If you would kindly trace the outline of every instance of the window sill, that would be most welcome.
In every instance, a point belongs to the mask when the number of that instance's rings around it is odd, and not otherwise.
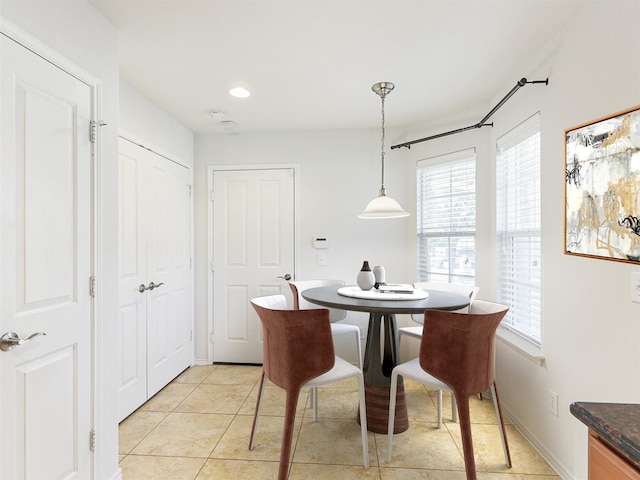
[[[543,366],[545,359],[540,347],[538,347],[525,340],[518,335],[505,328],[499,327],[496,336],[498,340],[507,345],[538,365]]]

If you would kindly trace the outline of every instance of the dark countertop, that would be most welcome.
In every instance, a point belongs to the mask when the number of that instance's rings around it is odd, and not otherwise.
[[[569,407],[572,414],[591,429],[597,433],[599,437],[607,443],[622,456],[638,469],[640,469],[640,404],[597,403],[575,402]]]

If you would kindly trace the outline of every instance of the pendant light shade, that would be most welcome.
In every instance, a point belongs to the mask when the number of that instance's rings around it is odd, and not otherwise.
[[[372,86],[372,90],[381,97],[382,124],[382,145],[381,154],[382,182],[378,197],[372,200],[358,217],[364,219],[400,218],[409,216],[409,213],[404,210],[396,200],[386,196],[384,181],[385,169],[385,149],[384,145],[385,135],[385,126],[384,103],[386,95],[394,89],[394,84],[389,82],[380,82]]]
[[[397,201],[383,194],[382,194],[371,201],[360,215],[357,218],[368,219],[393,218],[399,218],[409,216],[409,213],[404,210]]]

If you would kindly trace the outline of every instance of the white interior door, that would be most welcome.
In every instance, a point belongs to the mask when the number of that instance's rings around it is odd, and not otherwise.
[[[119,420],[123,419],[147,401],[147,345],[146,290],[140,292],[139,287],[147,284],[146,225],[143,221],[146,201],[144,193],[147,165],[148,161],[141,148],[120,138],[119,151],[119,271],[118,349],[119,373],[118,408]]]
[[[119,343],[119,420],[123,419],[145,402],[192,363],[192,326],[193,318],[192,299],[190,170],[127,140],[120,139],[120,186]]]
[[[262,335],[260,322],[249,300],[254,297],[280,293],[290,294],[288,284],[280,276],[294,273],[294,170],[290,167],[269,169],[220,171],[213,172],[213,317],[213,361],[218,362],[247,363],[262,363]]]
[[[147,287],[152,282],[160,286],[146,292],[147,310],[147,386],[149,398],[156,393],[191,364],[193,355],[192,342],[193,319],[191,275],[191,222],[190,173],[188,169],[149,151],[150,169],[147,178],[145,199],[149,202],[146,209],[147,231]]]
[[[1,34],[1,98],[0,140],[1,218],[0,335],[13,331],[23,339],[39,332],[46,333],[10,350],[0,352],[0,477],[4,479],[49,478],[92,479],[92,457],[89,440],[92,423],[92,299],[90,295],[90,279],[92,272],[92,155],[89,137],[92,88]]]

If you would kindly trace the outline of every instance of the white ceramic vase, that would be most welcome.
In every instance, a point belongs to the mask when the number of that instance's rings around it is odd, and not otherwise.
[[[364,261],[362,268],[358,273],[357,278],[357,284],[361,290],[369,290],[374,287],[375,281],[375,277],[369,266],[368,261]]]
[[[384,266],[378,265],[373,268],[373,272],[375,280],[375,286],[376,286],[380,284],[384,284],[386,281],[385,277],[386,275]]]

